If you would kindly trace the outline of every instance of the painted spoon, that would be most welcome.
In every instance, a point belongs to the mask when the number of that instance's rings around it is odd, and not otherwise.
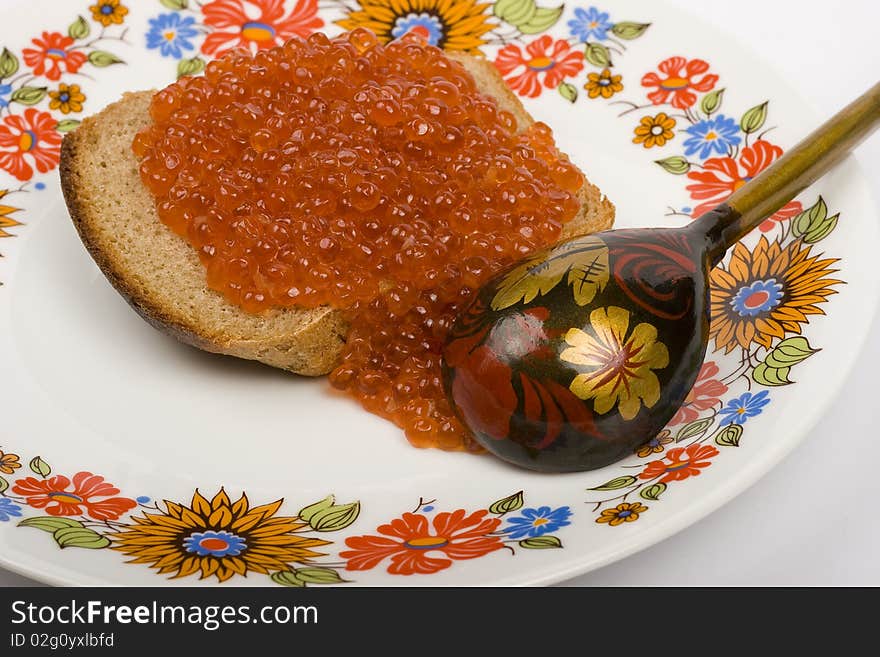
[[[480,444],[504,460],[529,469],[556,472],[591,470],[621,459],[656,435],[670,420],[694,384],[707,348],[709,324],[709,272],[736,242],[826,172],[880,125],[880,83],[876,84],[718,206],[685,227],[612,230],[567,241],[533,255],[497,275],[481,288],[473,303],[457,318],[443,350],[444,386],[457,414]]]

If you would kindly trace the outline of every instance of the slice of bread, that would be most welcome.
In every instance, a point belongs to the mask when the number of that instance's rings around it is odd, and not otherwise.
[[[347,326],[340,312],[331,308],[273,310],[257,315],[246,312],[206,286],[206,273],[194,249],[160,222],[148,190],[142,185],[131,143],[136,133],[151,122],[148,110],[153,91],[126,93],[123,98],[85,121],[63,140],[60,170],[62,187],[70,215],[86,248],[113,286],[148,323],[186,343],[207,351],[255,360],[296,373],[315,376],[328,373],[336,363],[347,335]],[[522,130],[534,121],[489,61],[466,55],[449,55],[462,63],[475,78],[483,92],[494,97],[500,107],[514,114]],[[586,181],[580,193],[581,208],[576,218],[565,227],[563,238],[609,229],[613,221],[614,207],[595,186]]]

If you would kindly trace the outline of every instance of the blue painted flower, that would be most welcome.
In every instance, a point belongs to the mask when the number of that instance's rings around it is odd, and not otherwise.
[[[7,107],[9,104],[9,97],[12,91],[12,86],[9,84],[0,84],[0,109]]]
[[[607,37],[607,31],[612,28],[613,24],[609,21],[609,13],[601,12],[596,7],[590,7],[589,9],[577,8],[573,11],[575,16],[572,20],[568,21],[568,25],[573,36],[585,43],[589,40],[591,36],[597,41],[604,41]]]
[[[739,397],[728,402],[726,407],[722,408],[719,412],[721,425],[737,424],[741,425],[745,423],[748,418],[756,416],[760,414],[765,406],[771,402],[768,396],[768,391],[765,390],[753,395],[752,393],[746,392]]]
[[[732,308],[742,317],[752,317],[770,310],[779,305],[783,296],[783,286],[774,277],[764,280],[757,280],[746,286],[741,287],[730,301]]]
[[[411,13],[398,17],[391,29],[391,33],[393,37],[398,38],[411,32],[416,34],[427,40],[429,44],[437,46],[444,34],[444,27],[442,22],[437,16],[422,12],[424,13]]]
[[[15,504],[10,498],[0,497],[0,521],[4,522],[8,521],[13,517],[22,517],[21,507]]]
[[[519,539],[525,537],[533,537],[551,533],[562,527],[570,524],[568,519],[572,514],[568,506],[552,509],[548,506],[542,506],[536,509],[524,509],[521,516],[509,519],[508,527],[503,530],[511,539]]]
[[[687,128],[685,132],[691,136],[684,143],[685,155],[689,156],[699,153],[699,159],[706,159],[714,152],[725,157],[730,147],[738,146],[741,141],[739,133],[740,129],[735,119],[720,114],[715,117],[701,121]]]
[[[183,58],[183,50],[194,50],[194,45],[190,40],[198,35],[198,31],[194,28],[195,21],[194,17],[190,16],[181,17],[180,13],[169,13],[160,15],[149,20],[150,30],[146,33],[147,49],[159,49],[162,56],[178,59]]]
[[[240,555],[247,547],[246,541],[241,537],[224,530],[216,531],[195,532],[183,540],[183,545],[186,550],[202,557],[209,556],[217,557],[236,556]]]

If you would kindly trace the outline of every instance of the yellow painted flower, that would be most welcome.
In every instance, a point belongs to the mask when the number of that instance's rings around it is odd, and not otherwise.
[[[124,16],[128,14],[128,9],[124,5],[120,4],[120,0],[97,0],[96,4],[89,7],[93,16],[93,20],[100,23],[106,27],[112,24],[123,24]]]
[[[352,30],[358,27],[371,29],[383,43],[410,33],[414,33],[424,38],[431,44],[449,50],[476,53],[486,42],[484,35],[498,25],[491,20],[490,3],[473,0],[361,0],[359,10],[348,10],[347,16],[335,22],[346,29]]]
[[[129,562],[146,564],[164,574],[171,573],[172,578],[184,577],[200,572],[200,580],[214,575],[222,582],[237,574],[244,576],[250,571],[266,574],[271,570],[282,571],[290,569],[292,564],[303,563],[322,554],[311,549],[330,542],[296,534],[308,525],[297,517],[275,517],[283,500],[251,508],[245,493],[233,504],[222,488],[210,501],[196,491],[189,506],[168,501],[164,502],[166,509],[164,513],[146,513],[141,517],[132,516],[133,524],[111,536],[114,548],[134,558]]]
[[[628,522],[633,522],[637,520],[641,514],[648,510],[648,506],[637,503],[624,503],[618,504],[615,508],[603,510],[600,515],[596,520],[597,523],[607,523],[611,526],[616,526]]]
[[[581,399],[593,399],[594,411],[600,414],[609,413],[617,404],[620,415],[627,420],[634,419],[643,404],[650,409],[660,398],[660,382],[652,370],[665,368],[669,362],[668,350],[664,344],[657,341],[657,329],[648,323],[641,323],[629,330],[630,312],[622,308],[611,306],[593,310],[590,315],[591,334],[573,327],[565,334],[565,341],[569,346],[559,355],[562,360],[580,366],[587,371],[577,375],[570,384],[571,391]]]
[[[15,470],[21,467],[20,458],[17,454],[9,453],[5,453],[0,449],[0,473],[9,475],[13,474]]]
[[[664,451],[666,445],[671,443],[675,440],[671,436],[670,430],[664,429],[652,439],[644,444],[636,448],[635,452],[638,457],[644,458]]]
[[[825,314],[819,305],[836,292],[831,286],[842,284],[840,280],[829,277],[835,272],[836,259],[822,259],[820,255],[811,255],[812,247],[796,240],[784,248],[778,241],[769,242],[763,235],[752,252],[740,242],[735,246],[727,268],[714,268],[710,274],[711,289],[710,304],[711,320],[709,337],[715,341],[716,349],[729,353],[736,348],[749,349],[754,342],[768,349],[774,339],[782,339],[787,334],[801,334],[801,325],[809,322],[809,314]]]
[[[10,215],[16,212],[21,212],[20,208],[18,208],[0,203],[0,238],[13,236],[5,231],[4,229],[21,225],[19,222],[11,218]],[[0,201],[9,193],[9,190],[0,190]]]
[[[623,90],[622,75],[611,75],[611,71],[606,68],[600,74],[596,73],[589,73],[587,82],[584,87],[588,94],[589,98],[596,98],[600,96],[606,99]]]
[[[69,85],[61,83],[56,91],[49,92],[50,102],[49,107],[53,110],[60,110],[63,114],[67,114],[71,112],[81,112],[83,107],[82,104],[87,97],[81,91],[79,85],[75,84]]]
[[[655,146],[663,146],[674,137],[673,129],[676,124],[676,120],[663,112],[661,112],[654,116],[646,116],[641,119],[639,124],[634,130],[635,136],[632,141],[637,144],[642,144],[644,148],[651,148]]]

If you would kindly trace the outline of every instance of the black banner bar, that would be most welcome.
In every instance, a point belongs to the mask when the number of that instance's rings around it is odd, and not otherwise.
[[[840,616],[847,640],[855,640],[857,630],[873,627],[867,620],[868,606],[845,604],[854,599],[847,590],[756,589],[418,588],[288,588],[8,588],[0,590],[0,656],[14,657],[21,654],[128,655],[148,654],[163,657],[217,654],[301,655],[304,649],[322,649],[316,656],[344,654],[343,649],[378,649],[382,655],[416,655],[445,653],[482,654],[478,646],[493,649],[491,654],[592,654],[600,645],[611,651],[632,653],[636,643],[658,648],[658,656],[683,644],[727,647],[760,635],[766,641],[784,637],[789,651],[798,634],[834,629],[833,617]],[[512,649],[506,653],[497,652],[506,645]]]

